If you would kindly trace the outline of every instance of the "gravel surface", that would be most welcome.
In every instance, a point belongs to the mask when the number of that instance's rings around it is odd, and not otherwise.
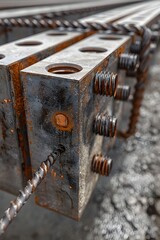
[[[32,239],[36,240],[40,239],[51,240],[60,240],[64,239],[71,240],[100,240],[104,239],[111,240],[160,240],[160,234],[160,156],[160,79],[160,54],[157,54],[156,58],[150,72],[150,79],[141,110],[141,115],[136,135],[125,142],[119,140],[113,150],[111,155],[114,160],[113,172],[109,178],[100,178],[96,188],[80,222],[76,222],[72,220],[34,205],[33,197],[29,202],[22,210],[16,220],[12,223],[3,239],[22,240]],[[3,192],[0,192],[0,213],[2,214],[9,202],[14,197]]]

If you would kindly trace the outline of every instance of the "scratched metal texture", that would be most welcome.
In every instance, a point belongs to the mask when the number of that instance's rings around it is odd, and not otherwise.
[[[0,115],[1,113],[0,124],[1,133],[0,140],[0,166],[1,164],[0,173],[0,188],[13,193],[17,194],[18,190],[22,188],[22,184],[25,179],[31,176],[30,165],[30,161],[26,129],[25,120],[25,116],[23,104],[23,97],[20,78],[20,70],[31,65],[44,58],[66,47],[87,36],[89,33],[68,32],[58,36],[56,31],[49,31],[43,33],[4,45],[0,47],[1,58],[0,63],[0,98],[1,108]],[[17,44],[26,42],[23,47]],[[33,44],[38,41],[39,45],[35,45]]]
[[[111,40],[102,40],[103,34],[101,35],[94,35],[42,61],[35,64],[21,72],[25,99],[25,104],[31,160],[32,166],[34,171],[48,154],[53,151],[53,146],[59,143],[65,145],[66,151],[59,162],[55,163],[54,167],[41,185],[37,190],[35,199],[37,204],[71,217],[75,219],[79,219],[89,199],[98,178],[96,174],[91,172],[91,163],[93,155],[100,152],[106,155],[106,148],[113,144],[113,139],[104,138],[101,136],[95,135],[92,131],[94,118],[97,113],[107,112],[112,116],[112,110],[113,98],[93,94],[93,83],[96,72],[100,70],[117,72],[118,62],[118,58],[121,53],[127,51],[131,43],[131,37],[122,36],[119,40],[114,42]],[[59,63],[66,64],[75,64],[83,69],[75,74],[53,74],[47,70]],[[73,127],[68,131],[58,130],[52,121],[53,116],[59,112],[65,114]],[[79,50],[85,47],[99,47],[104,48],[108,51],[99,53],[91,52],[82,52]]]

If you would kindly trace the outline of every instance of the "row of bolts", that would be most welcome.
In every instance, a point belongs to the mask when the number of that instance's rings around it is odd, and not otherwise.
[[[96,74],[94,81],[94,93],[97,94],[109,97],[114,97],[115,100],[126,101],[127,101],[130,95],[130,87],[127,85],[118,85],[118,76],[117,74],[108,72],[109,73],[102,72],[100,72]],[[94,120],[93,128],[93,132],[102,136],[113,138],[115,136],[116,132],[117,120],[115,117],[106,115],[104,114],[97,114],[97,115]],[[91,166],[92,171],[99,174],[104,176],[108,176],[110,174],[112,167],[112,159],[102,155],[103,154],[96,154],[93,158]],[[138,55],[134,54],[122,53],[124,54],[120,54],[118,66],[119,64],[119,69],[126,70],[127,70],[129,76],[130,75],[134,75],[135,72],[138,66]],[[138,51],[138,44],[134,44],[136,45],[132,49]]]
[[[114,97],[115,100],[126,101],[129,99],[131,88],[127,85],[118,85],[118,74],[101,72],[96,74],[94,81],[94,93],[100,95]],[[138,55],[141,49],[141,40],[136,40],[130,47],[130,53],[124,53],[120,55],[118,65],[119,69],[126,70],[127,72],[127,76],[131,77],[136,76],[136,71],[139,65],[139,60]],[[93,128],[93,132],[102,136],[109,137],[114,137],[116,133],[117,119],[112,116],[108,116],[104,114],[98,114],[94,121]],[[92,171],[104,176],[109,176],[112,166],[112,159],[109,158],[100,154],[96,154],[93,158],[91,167]],[[152,55],[155,51],[159,37],[159,32],[160,28],[159,24],[153,24],[151,30],[152,28],[152,37],[151,41],[152,41],[150,48],[150,52]]]

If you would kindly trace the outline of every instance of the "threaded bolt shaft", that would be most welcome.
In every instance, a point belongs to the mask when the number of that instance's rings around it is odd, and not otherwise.
[[[97,94],[109,96],[114,96],[117,87],[118,81],[118,75],[113,73],[107,72],[108,73],[104,72],[97,72],[94,81],[94,92]]]
[[[102,154],[98,154],[94,155],[94,156],[92,160],[91,169],[94,172],[103,176],[109,176],[110,173],[112,168],[112,159],[102,156]]]
[[[95,119],[94,122],[93,127],[93,131],[96,135],[97,134],[107,137],[114,137],[116,133],[117,119],[114,117],[106,115],[100,114],[98,114]]]
[[[135,71],[138,67],[138,56],[136,54],[132,54],[124,53],[120,55],[119,60],[119,68],[122,69],[131,71]]]
[[[132,89],[127,85],[123,85],[125,86],[118,85],[115,97],[113,97],[117,100],[123,101],[127,101],[130,95],[130,91]]]
[[[142,41],[138,40],[136,41],[132,44],[130,48],[130,52],[134,54],[140,54],[141,48],[141,42]]]
[[[37,187],[41,182],[44,178],[48,172],[50,168],[55,162],[58,157],[65,151],[65,148],[61,145],[59,145],[58,148],[54,152],[49,155],[45,161],[43,161],[38,169],[34,174],[33,178],[27,182],[27,184],[23,191],[21,190],[19,191],[20,193],[18,197],[13,201],[11,201],[10,206],[5,212],[4,218],[0,219],[0,235],[2,235],[5,231],[10,223],[17,215],[17,214],[29,198],[32,193],[34,192]]]

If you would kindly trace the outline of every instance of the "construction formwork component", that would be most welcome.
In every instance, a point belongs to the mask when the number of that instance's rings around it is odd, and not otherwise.
[[[60,161],[56,163],[49,173],[46,179],[37,190],[35,196],[35,201],[39,205],[58,212],[75,219],[79,219],[90,197],[98,178],[97,174],[91,171],[92,158],[96,159],[92,167],[93,170],[104,175],[108,175],[106,158],[100,157],[93,158],[98,153],[106,154],[109,147],[113,145],[115,133],[113,129],[116,123],[115,119],[112,115],[112,107],[115,96],[103,96],[95,91],[95,79],[97,72],[101,73],[107,73],[112,72],[116,74],[118,66],[118,61],[120,54],[127,52],[131,44],[131,37],[125,36],[121,36],[117,41],[113,41],[104,34],[96,34],[60,52],[21,71],[21,77],[23,84],[23,88],[25,99],[25,104],[30,152],[33,172],[42,160],[54,145],[58,143],[64,145],[66,150]],[[108,133],[105,132],[110,128],[111,138],[106,137]],[[96,163],[100,163],[104,169],[98,169]],[[109,88],[113,87],[114,82],[110,81]],[[104,129],[101,132],[99,127]],[[104,78],[104,74],[100,75]]]

